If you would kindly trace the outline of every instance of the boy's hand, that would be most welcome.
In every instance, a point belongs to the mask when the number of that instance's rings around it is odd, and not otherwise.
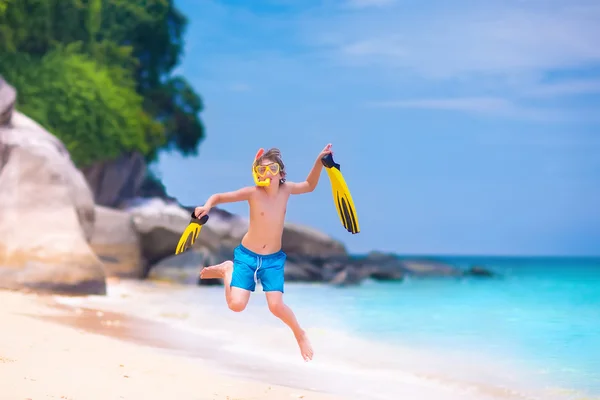
[[[196,207],[194,211],[194,215],[199,219],[201,218],[205,215],[207,215],[211,208],[212,207],[200,206],[198,207]]]
[[[334,153],[331,151],[332,144],[328,144],[320,153],[318,157],[319,160],[326,155],[332,153],[330,154]]]

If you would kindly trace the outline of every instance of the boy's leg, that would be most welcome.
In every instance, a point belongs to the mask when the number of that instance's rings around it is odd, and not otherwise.
[[[250,298],[251,291],[238,287],[232,287],[231,284],[233,273],[233,269],[234,265],[232,261],[226,261],[220,264],[203,268],[200,275],[201,279],[210,279],[221,278],[224,282],[226,302],[231,311],[240,312],[244,310]]]
[[[279,291],[266,291],[266,297],[269,308],[273,315],[280,319],[291,329],[295,336],[299,346],[301,354],[305,361],[308,361],[312,359],[314,353],[310,342],[304,330],[300,326],[293,312],[283,301],[283,293]]]
[[[281,252],[281,254],[261,263],[265,267],[260,267],[257,272],[261,281],[263,289],[266,294],[267,303],[272,314],[283,321],[293,332],[299,345],[302,356],[306,361],[311,360],[313,356],[313,350],[306,334],[299,324],[292,310],[283,302],[284,280],[284,266],[286,259],[285,253]]]

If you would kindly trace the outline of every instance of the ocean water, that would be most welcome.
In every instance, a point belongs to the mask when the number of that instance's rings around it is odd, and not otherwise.
[[[115,310],[161,321],[196,334],[213,348],[218,348],[221,356],[212,360],[215,367],[236,375],[260,378],[266,375],[276,383],[346,394],[348,398],[387,399],[405,395],[422,399],[481,399],[512,398],[548,399],[582,399],[600,395],[600,259],[538,258],[444,258],[458,266],[482,265],[498,274],[497,278],[443,278],[409,279],[396,283],[365,282],[359,286],[340,288],[319,284],[287,284],[285,298],[310,336],[316,351],[315,359],[309,366],[301,362],[293,337],[280,321],[270,315],[260,288],[254,293],[246,310],[235,314],[225,307],[222,287],[173,286],[148,282],[125,282],[110,288],[108,297],[90,297],[84,305]],[[84,300],[63,299],[64,303]]]
[[[548,258],[448,258],[443,260],[462,266],[483,265],[500,275],[494,279],[414,279],[400,283],[377,283],[339,291],[340,296],[331,296],[328,306],[339,316],[344,331],[395,344],[409,345],[413,348],[450,349],[455,353],[469,354],[474,353],[498,360],[505,360],[512,365],[526,368],[532,374],[557,386],[579,389],[595,395],[600,395],[600,259]]]

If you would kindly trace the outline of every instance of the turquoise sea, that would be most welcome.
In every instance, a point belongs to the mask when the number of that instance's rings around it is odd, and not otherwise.
[[[600,396],[600,258],[448,258],[440,259],[464,267],[481,264],[499,274],[496,279],[413,279],[398,283],[377,283],[339,290],[336,296],[330,296],[326,306],[339,315],[345,331],[398,344],[431,349],[436,347],[490,356],[490,359],[506,359],[516,365],[527,366],[557,386],[575,388]]]
[[[285,298],[311,336],[317,354],[310,368],[303,365],[292,337],[285,327],[269,313],[260,287],[254,294],[247,309],[241,313],[233,313],[225,307],[222,287],[168,286],[147,282],[124,283],[111,288],[107,298],[95,297],[88,305],[96,307],[106,307],[147,318],[165,321],[170,325],[198,335],[198,341],[219,349],[219,355],[212,358],[213,366],[237,375],[261,378],[268,374],[270,381],[347,394],[347,398],[388,399],[403,395],[424,399],[486,399],[499,398],[560,399],[582,399],[600,395],[600,258],[541,258],[447,257],[438,259],[463,267],[482,265],[498,274],[497,278],[413,278],[395,283],[365,282],[359,286],[339,288],[320,284],[287,284]]]

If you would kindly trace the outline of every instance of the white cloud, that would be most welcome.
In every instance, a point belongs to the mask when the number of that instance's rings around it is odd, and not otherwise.
[[[474,2],[467,0],[420,2],[406,2],[394,0],[332,0],[285,15],[246,10],[211,2],[219,11],[207,16],[208,24],[198,22],[200,37],[194,39],[214,52],[207,63],[200,63],[197,78],[203,87],[215,85],[233,91],[259,90],[264,93],[274,93],[278,90],[293,90],[297,96],[318,94],[321,100],[367,105],[380,108],[431,109],[550,121],[579,120],[597,120],[592,111],[594,97],[584,110],[569,97],[585,94],[600,94],[600,75],[585,79],[577,77],[577,70],[589,72],[600,65],[600,47],[596,44],[600,34],[600,3],[594,0],[504,0],[500,2]]]
[[[510,0],[501,3],[460,1],[409,8],[399,6],[376,13],[363,13],[341,14],[307,22],[307,29],[312,30],[314,43],[333,51],[343,63],[358,63],[364,65],[403,70],[431,78],[448,78],[469,74],[511,74],[559,68],[573,68],[600,63],[600,48],[597,44],[600,36],[600,5],[584,0],[543,2]]]

